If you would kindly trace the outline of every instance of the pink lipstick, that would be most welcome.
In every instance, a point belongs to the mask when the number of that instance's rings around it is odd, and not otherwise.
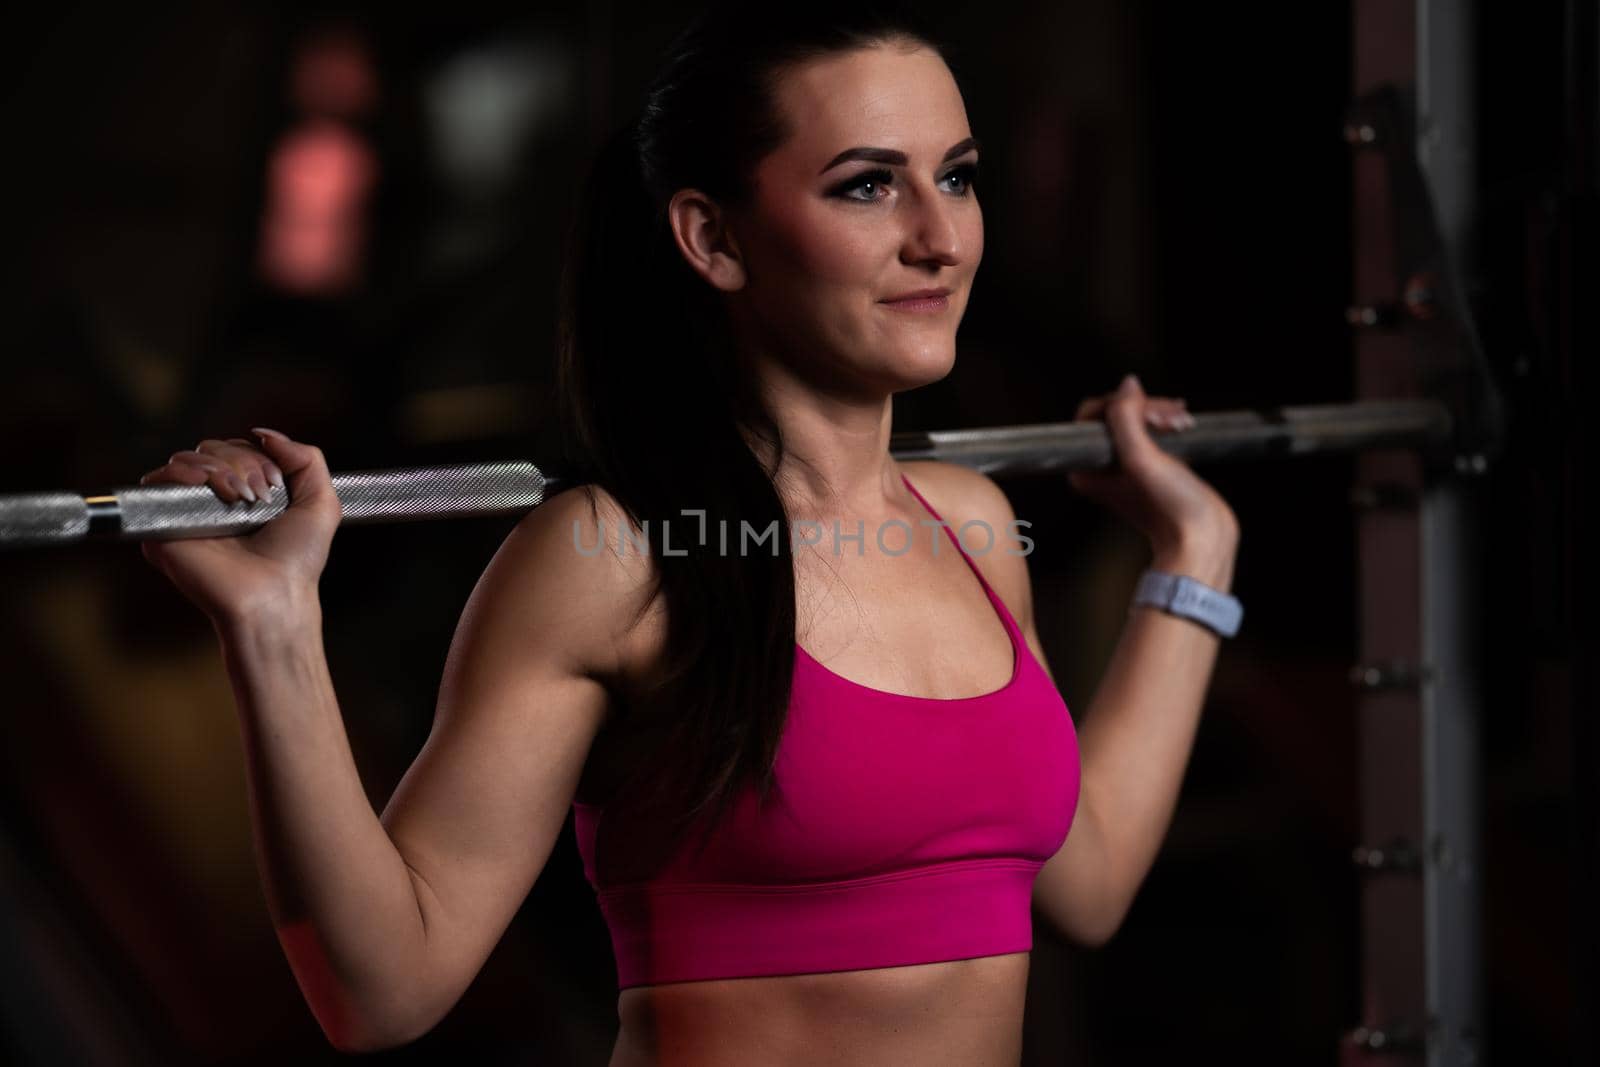
[[[947,288],[932,288],[903,293],[879,302],[896,310],[923,312],[943,311],[948,307],[948,296],[951,291]]]

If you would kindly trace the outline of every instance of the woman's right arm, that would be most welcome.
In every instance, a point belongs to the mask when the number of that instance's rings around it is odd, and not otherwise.
[[[314,542],[324,529],[289,542],[301,553],[250,551],[248,544],[281,523],[294,507],[249,537],[166,544],[147,554],[208,612],[217,628],[240,716],[257,858],[274,927],[305,998],[331,1042],[345,1051],[370,1050],[406,1043],[432,1028],[459,999],[502,934],[542,869],[570,807],[588,751],[606,716],[607,680],[621,670],[630,645],[626,625],[644,589],[641,568],[607,551],[584,557],[573,545],[574,520],[587,546],[596,534],[585,495],[574,489],[551,498],[520,521],[490,563],[467,604],[449,654],[432,732],[380,819],[367,799],[350,750],[325,658],[316,585],[305,569],[268,565],[264,579],[257,557],[317,559]],[[331,486],[319,453],[307,446],[265,439],[268,454],[291,476],[291,496],[310,498]],[[266,463],[259,450],[209,441],[217,458],[238,472]],[[241,542],[238,555],[219,560],[222,540]],[[232,594],[222,585],[231,569],[241,577]]]

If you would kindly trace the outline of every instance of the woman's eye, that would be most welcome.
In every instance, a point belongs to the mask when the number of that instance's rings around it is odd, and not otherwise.
[[[956,189],[959,195],[965,195],[975,186],[978,176],[978,164],[972,163],[957,167],[945,176],[944,181],[958,180]]]
[[[874,191],[880,187],[886,187],[892,183],[892,174],[886,170],[875,170],[863,173],[848,181],[836,190],[836,194],[848,199],[870,202],[882,199]],[[862,190],[866,190],[866,195],[853,195]]]
[[[888,169],[863,172],[835,189],[834,195],[847,199],[871,203],[885,198],[877,194],[879,190],[892,185],[893,175]],[[942,177],[941,182],[954,183],[950,188],[957,196],[967,196],[977,180],[979,166],[975,163],[960,165]]]

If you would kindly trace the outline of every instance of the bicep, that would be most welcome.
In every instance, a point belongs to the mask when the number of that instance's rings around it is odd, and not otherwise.
[[[1089,946],[1103,945],[1111,930],[1104,905],[1110,890],[1107,841],[1089,789],[1081,787],[1077,806],[1067,838],[1039,872],[1034,883],[1033,900],[1035,905],[1057,931],[1076,942]],[[1027,643],[1047,675],[1054,681],[1031,617],[1022,628]]]
[[[467,604],[448,655],[432,732],[384,811],[382,820],[411,873],[426,933],[438,1012],[448,1009],[479,970],[541,872],[564,823],[589,752],[607,714],[609,696],[595,669],[610,653],[615,613],[600,559],[575,563],[562,553],[574,551],[564,530],[578,510],[570,500],[535,520],[540,507],[513,532],[484,573]]]

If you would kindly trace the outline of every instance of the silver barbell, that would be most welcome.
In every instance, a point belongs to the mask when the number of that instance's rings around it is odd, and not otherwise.
[[[286,489],[274,487],[257,502],[224,503],[210,487],[161,484],[89,492],[59,491],[0,495],[0,549],[46,546],[93,540],[133,540],[228,536],[250,532],[283,512],[288,502]],[[1344,452],[1386,447],[1428,448],[1450,440],[1453,420],[1444,404],[1426,400],[1389,400],[1315,406],[1293,406],[1196,414],[1193,428],[1153,437],[1160,448],[1191,463]],[[331,476],[346,525],[523,513],[537,506],[563,483],[525,460],[345,472]],[[1085,421],[947,431],[895,433],[890,450],[898,460],[938,460],[967,466],[991,474],[1026,474],[1110,466],[1115,461],[1111,438],[1103,422]]]

